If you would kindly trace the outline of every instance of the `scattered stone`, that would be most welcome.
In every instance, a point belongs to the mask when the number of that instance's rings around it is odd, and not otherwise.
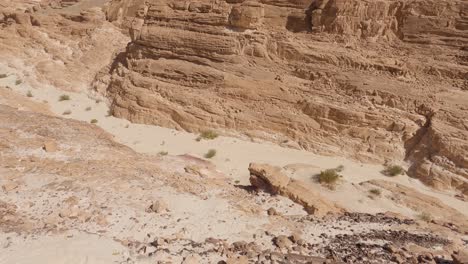
[[[268,215],[271,216],[279,215],[279,214],[276,210],[276,209],[272,207],[268,209],[267,212]]]
[[[195,254],[192,254],[184,258],[183,262],[181,263],[184,264],[197,264],[201,263],[201,258],[200,256]]]
[[[248,264],[249,262],[247,257],[245,256],[239,256],[235,257],[231,257],[226,260],[226,264]]]
[[[168,212],[169,210],[167,205],[164,201],[160,200],[153,202],[148,208],[146,211],[148,212],[161,213]]]
[[[281,249],[286,248],[290,248],[293,244],[293,243],[288,237],[283,235],[278,235],[274,240],[275,245],[279,248]]]
[[[45,150],[47,152],[54,152],[58,151],[58,146],[56,142],[54,141],[48,141],[43,144],[43,150]]]
[[[5,192],[9,192],[14,190],[18,188],[20,186],[15,182],[9,182],[3,185],[2,186],[2,190]]]
[[[453,264],[468,264],[468,251],[466,248],[465,250],[461,250],[452,254]]]

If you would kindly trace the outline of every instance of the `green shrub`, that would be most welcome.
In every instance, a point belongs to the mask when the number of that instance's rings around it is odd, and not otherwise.
[[[209,130],[205,130],[207,131],[202,131],[198,138],[197,137],[197,141],[201,141],[199,140],[204,139],[210,140],[214,139],[218,137],[218,134],[216,132]]]
[[[158,152],[158,155],[163,156],[169,155],[168,154],[168,152],[166,151],[162,151]]]
[[[15,82],[16,85],[18,85],[22,84],[23,81],[19,79],[18,78]]]
[[[372,195],[379,196],[381,195],[381,190],[376,188],[370,190],[369,191]]]
[[[70,100],[70,96],[68,95],[64,95],[66,94],[62,95],[59,97],[59,101],[65,101]]]
[[[26,95],[28,97],[33,97],[33,95],[31,91],[28,91]]]
[[[93,119],[89,122],[92,124],[94,124],[98,123],[98,120],[97,119]]]
[[[212,149],[210,149],[204,156],[204,157],[209,159],[214,157],[216,154],[217,153],[216,150]]]
[[[336,184],[336,183],[340,177],[340,176],[335,169],[326,169],[328,170],[321,171],[319,175],[318,176],[318,181],[319,183],[332,186],[332,185]]]
[[[69,110],[67,110],[63,112],[63,115],[70,115],[72,112]]]
[[[405,173],[404,169],[401,166],[397,165],[388,165],[382,172],[383,174],[387,176],[392,176],[392,177],[403,174]]]

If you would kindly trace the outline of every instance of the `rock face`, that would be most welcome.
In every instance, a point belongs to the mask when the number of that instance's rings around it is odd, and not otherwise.
[[[189,131],[199,131],[208,127],[230,135],[241,134],[280,143],[289,143],[320,154],[343,155],[366,161],[382,163],[387,160],[409,160],[412,164],[410,174],[439,189],[455,188],[466,193],[468,172],[468,136],[466,118],[468,114],[467,51],[464,47],[468,44],[466,6],[465,1],[388,1],[336,0],[296,1],[288,0],[238,1],[147,1],[111,1],[107,13],[108,19],[129,28],[133,40],[110,69],[111,77],[99,82],[97,90],[111,98],[113,114],[135,122],[153,124]]]
[[[306,211],[310,214],[321,216],[331,213],[343,212],[343,210],[331,202],[321,197],[319,193],[314,191],[312,186],[310,186],[303,182],[289,178],[287,175],[282,172],[281,168],[264,164],[251,163],[249,167],[250,175],[250,181],[253,186],[273,194],[279,194],[287,197],[299,204],[303,206]]]

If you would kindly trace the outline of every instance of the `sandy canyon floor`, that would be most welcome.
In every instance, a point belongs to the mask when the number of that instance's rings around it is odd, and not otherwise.
[[[147,124],[138,124],[112,115],[112,99],[107,98],[91,85],[93,76],[110,62],[115,53],[102,51],[107,39],[79,33],[70,39],[62,36],[66,23],[83,23],[75,31],[88,32],[87,27],[98,28],[99,36],[115,36],[112,46],[117,50],[123,48],[131,40],[114,25],[104,21],[100,10],[78,15],[82,11],[104,4],[100,2],[84,2],[61,9],[45,9],[41,16],[57,17],[54,21],[44,20],[41,27],[52,28],[32,34],[36,29],[18,24],[0,29],[22,43],[18,47],[1,37],[2,50],[0,56],[0,263],[283,263],[466,263],[468,242],[468,201],[458,190],[438,190],[404,174],[390,177],[383,174],[384,165],[335,155],[318,155],[294,145],[289,147],[266,140],[247,136],[230,137],[221,135],[213,139],[199,139],[200,134]],[[320,184],[315,178],[321,171],[341,167],[339,180],[332,188]],[[408,170],[412,163],[398,159],[397,164]],[[15,1],[0,5],[8,13],[22,12],[8,10]],[[259,172],[252,168],[252,164],[268,164]],[[204,156],[212,149],[217,153],[209,159]],[[26,6],[35,6],[27,1],[17,1]],[[42,45],[50,47],[41,51]],[[68,71],[75,66],[76,72]]]

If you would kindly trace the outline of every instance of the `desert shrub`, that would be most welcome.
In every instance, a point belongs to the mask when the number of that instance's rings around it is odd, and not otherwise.
[[[401,166],[397,165],[390,165],[388,166],[381,172],[385,175],[394,177],[395,176],[399,175],[404,174],[405,171],[404,170]]]
[[[103,101],[101,99],[97,99],[96,98],[95,103],[98,104]]]
[[[381,190],[376,188],[369,190],[370,194],[377,196],[380,196],[381,194]]]
[[[319,183],[328,185],[332,185],[336,184],[336,183],[340,177],[340,176],[335,169],[326,169],[328,170],[321,171],[317,178]]]
[[[72,112],[69,110],[67,110],[63,112],[63,115],[70,115]]]
[[[85,111],[89,111],[93,108],[90,107],[87,107],[86,106]]]
[[[8,75],[6,74],[0,74],[0,79],[8,77]]]
[[[204,157],[209,159],[214,157],[216,154],[217,153],[216,150],[212,149],[210,149],[204,156]]]
[[[33,97],[33,95],[31,91],[28,91],[26,95],[28,97]]]
[[[432,215],[426,212],[422,212],[416,217],[419,219],[423,221],[428,222],[432,221],[433,218]]]
[[[23,81],[21,79],[17,79],[15,82],[16,85],[18,85],[22,84]]]
[[[59,97],[59,101],[65,101],[70,100],[70,96],[68,95],[64,95],[66,94],[62,95]]]
[[[158,155],[163,156],[169,155],[168,154],[168,152],[166,151],[162,151],[158,152]]]
[[[97,119],[93,119],[89,122],[92,124],[94,124],[98,123],[98,120]]]
[[[214,139],[218,137],[218,134],[215,132],[211,130],[205,130],[207,131],[202,131],[197,139],[197,141],[201,141],[199,140],[204,139],[210,140]]]

